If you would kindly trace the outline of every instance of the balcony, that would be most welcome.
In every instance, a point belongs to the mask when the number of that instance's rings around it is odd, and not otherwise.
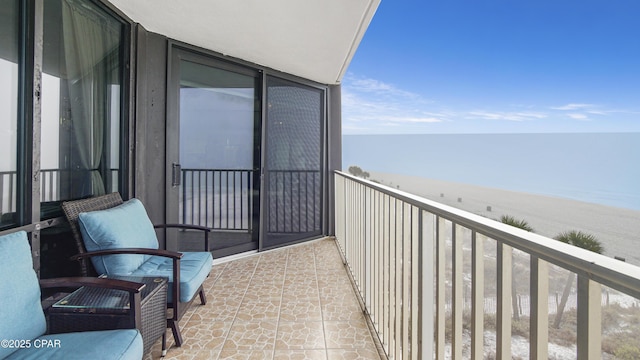
[[[612,358],[638,358],[640,351],[637,340],[640,330],[636,324],[640,311],[640,270],[635,266],[406,193],[341,173],[335,173],[336,237],[366,311],[389,359],[451,358],[455,359],[568,358],[589,359]]]
[[[173,341],[169,330],[167,359],[237,359],[379,359],[378,351],[333,238],[325,238],[216,264],[204,285],[209,300],[206,306],[194,304],[182,320],[184,343],[181,347],[171,346]],[[161,358],[161,345],[159,340],[146,356],[146,360]]]
[[[393,359],[454,358],[580,358],[634,358],[640,355],[637,339],[640,334],[640,273],[637,267],[381,185],[337,172],[335,176],[335,239],[319,240],[218,263],[206,284],[212,304],[205,307],[194,306],[183,320],[187,342],[182,348],[172,348],[168,357],[199,356],[226,358],[233,356],[328,358],[356,357],[377,359],[380,353]],[[205,225],[221,230],[244,230],[249,199],[246,195],[250,187],[248,171],[224,170],[199,171],[183,170],[184,182],[191,185],[183,197],[183,223],[200,223],[189,211],[195,207],[211,208],[212,222]],[[49,171],[42,184],[43,201],[58,201],[55,191],[60,171]],[[15,173],[7,173],[0,177],[4,195],[12,193]],[[10,208],[15,199],[6,196],[0,203]],[[158,356],[160,349],[157,343],[149,358]],[[310,176],[294,174],[300,180]]]

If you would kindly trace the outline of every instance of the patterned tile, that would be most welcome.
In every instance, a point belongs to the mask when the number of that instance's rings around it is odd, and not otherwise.
[[[280,322],[278,328],[276,339],[276,350],[292,350],[315,349],[325,349],[325,344],[323,326],[322,321],[317,321],[315,322]]]
[[[226,298],[215,294],[209,295],[208,293],[208,300],[207,305],[197,310],[191,315],[190,320],[211,321],[233,321],[237,314],[241,304],[241,298],[234,298],[236,297]]]
[[[359,305],[352,305],[330,304],[324,304],[321,306],[323,315],[323,320],[328,321],[348,321],[363,320],[364,315]]]
[[[282,299],[283,303],[286,303],[294,301],[318,301],[319,297],[319,290],[315,287],[288,287],[283,290]]]
[[[381,359],[378,353],[375,349],[327,349],[328,360],[379,360]]]
[[[168,359],[283,359],[317,360],[336,359],[380,359],[335,242],[329,238],[262,253],[248,257],[215,265],[210,275],[203,285],[207,294],[208,304],[202,307],[197,300],[180,322],[184,343],[182,347],[175,346],[171,332],[167,330]],[[144,359],[160,359],[161,341],[157,341]]]
[[[326,344],[328,349],[343,349],[366,348],[375,349],[375,345],[365,321],[362,318],[361,320],[345,321],[325,321],[324,323]]]
[[[325,350],[276,350],[274,354],[274,360],[327,360],[327,354]]]
[[[247,291],[244,298],[251,297],[259,299],[268,299],[272,300],[281,298],[283,290],[283,285],[282,280],[278,281],[254,281],[248,286]]]
[[[223,351],[240,350],[273,350],[275,345],[275,341],[277,326],[277,321],[256,321],[254,322],[237,322],[232,325],[226,340],[223,346]]]
[[[238,311],[236,318],[236,322],[242,321],[243,322],[252,322],[266,320],[278,321],[280,306],[280,299],[245,298]]]
[[[231,327],[232,323],[228,322],[206,321],[190,319],[186,326],[182,330],[182,334],[183,340],[188,339],[188,341],[184,341],[181,350],[221,350],[224,342]]]
[[[317,297],[309,299],[295,298],[290,300],[283,298],[280,310],[280,321],[323,321],[320,304]]]
[[[219,354],[219,359],[234,360],[258,360],[271,359],[273,355],[273,350],[224,350]]]

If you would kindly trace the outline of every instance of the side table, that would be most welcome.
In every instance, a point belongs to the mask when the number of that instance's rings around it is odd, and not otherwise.
[[[112,278],[142,283],[146,285],[141,293],[140,315],[136,317],[135,308],[131,309],[127,292],[119,290],[95,288],[91,287],[82,287],[51,305],[47,310],[49,333],[59,333],[83,331],[134,328],[138,328],[143,338],[144,352],[148,352],[157,339],[165,334],[167,323],[166,317],[167,301],[167,277],[110,276]],[[163,337],[163,351],[165,346]]]

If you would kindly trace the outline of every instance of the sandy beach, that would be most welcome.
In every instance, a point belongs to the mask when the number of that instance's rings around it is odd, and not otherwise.
[[[592,234],[598,238],[605,248],[604,255],[612,257],[617,256],[623,258],[629,263],[640,266],[640,211],[607,206],[561,198],[510,191],[403,175],[375,172],[370,172],[370,179],[395,188],[421,196],[425,198],[493,219],[498,219],[503,215],[510,215],[527,221],[534,229],[536,233],[552,238],[563,231],[578,230]]]

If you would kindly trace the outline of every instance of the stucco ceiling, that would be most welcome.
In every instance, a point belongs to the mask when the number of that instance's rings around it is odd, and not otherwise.
[[[134,21],[141,24],[148,30],[181,41],[264,66],[326,84],[336,84],[340,82],[381,0],[134,0],[111,0],[109,1]]]

